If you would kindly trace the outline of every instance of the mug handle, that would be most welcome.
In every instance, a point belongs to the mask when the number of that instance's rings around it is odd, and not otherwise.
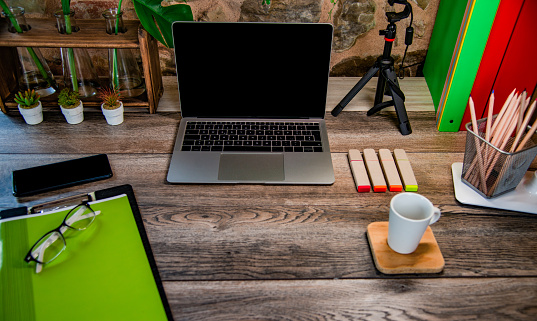
[[[433,215],[429,223],[429,225],[430,225],[436,222],[440,218],[441,214],[441,212],[439,208],[435,207],[433,207]]]

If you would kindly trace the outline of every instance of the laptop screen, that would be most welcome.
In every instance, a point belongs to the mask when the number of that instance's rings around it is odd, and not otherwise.
[[[174,46],[182,117],[254,118],[324,118],[333,29],[330,24],[310,23],[255,23],[175,22],[173,26]]]

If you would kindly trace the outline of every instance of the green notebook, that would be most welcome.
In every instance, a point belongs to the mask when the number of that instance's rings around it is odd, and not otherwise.
[[[466,108],[469,97],[493,23],[500,0],[453,0],[440,3],[423,71],[437,114],[437,130],[442,131],[458,131]]]
[[[40,273],[36,273],[36,262],[26,263],[23,259],[32,245],[43,235],[61,224],[69,209],[52,211],[41,215],[37,214],[20,216],[0,220],[0,320],[132,320],[173,320],[134,196],[132,189],[128,184],[120,187],[94,192],[96,200],[89,203],[93,210],[101,212],[85,231],[65,232],[66,248],[54,261],[45,265]]]

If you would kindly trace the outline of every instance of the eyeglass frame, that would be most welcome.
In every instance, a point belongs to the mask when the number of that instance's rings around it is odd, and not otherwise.
[[[77,231],[83,231],[93,224],[94,218],[102,212],[100,211],[96,211],[92,209],[88,201],[84,200],[79,204],[74,207],[67,213],[62,222],[58,227],[49,231],[41,236],[31,247],[23,260],[28,263],[32,262],[36,262],[36,273],[40,273],[42,266],[55,260],[65,249],[67,245],[64,234],[67,230],[71,229]],[[45,240],[41,245],[34,249],[45,237],[51,237],[55,235],[54,232],[57,232],[60,236],[64,244],[62,249],[51,260],[44,262],[34,258],[34,253],[38,252],[38,257],[43,255],[44,251],[53,243],[58,239],[56,238],[47,244]],[[78,216],[73,222],[67,222],[69,217],[72,213],[74,211],[82,207],[85,207],[93,213],[93,219],[87,226],[82,229],[75,228],[71,225],[80,220],[87,218],[87,217]],[[74,215],[76,215],[75,211]]]

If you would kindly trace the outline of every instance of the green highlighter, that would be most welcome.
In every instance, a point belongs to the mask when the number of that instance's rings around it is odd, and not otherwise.
[[[413,171],[406,153],[403,149],[394,149],[394,152],[393,152],[395,160],[404,188],[405,192],[418,192],[418,185]]]

